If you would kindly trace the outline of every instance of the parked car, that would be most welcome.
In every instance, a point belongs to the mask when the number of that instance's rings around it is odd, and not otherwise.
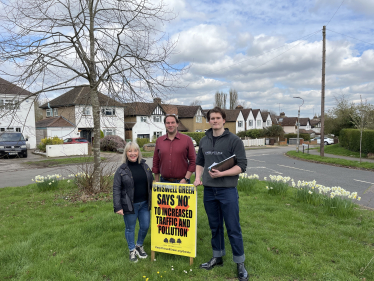
[[[197,145],[197,143],[191,136],[191,139],[195,148]]]
[[[4,132],[0,134],[0,157],[2,158],[6,156],[14,155],[27,158],[27,151],[26,142],[29,139],[25,139],[22,133],[16,132]]]
[[[87,140],[83,138],[68,138],[64,140],[64,144],[73,144],[84,143],[88,143],[88,140]]]
[[[334,144],[334,139],[328,138],[329,137],[324,137],[324,141],[325,145]],[[317,140],[317,144],[320,144],[320,141],[321,137],[317,137],[312,140]]]

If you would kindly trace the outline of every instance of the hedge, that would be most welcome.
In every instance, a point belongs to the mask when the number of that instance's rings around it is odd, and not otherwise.
[[[237,136],[241,138],[248,137],[252,138],[253,139],[260,138],[264,137],[264,130],[262,129],[253,129],[249,130],[243,131],[237,133]]]
[[[299,136],[300,140],[301,138],[305,141],[309,141],[310,139],[310,135],[308,134],[303,133],[299,134]],[[284,138],[287,138],[289,140],[291,138],[297,138],[297,132],[296,134],[292,133],[288,133],[290,134],[286,134],[285,133]]]
[[[200,140],[205,136],[205,132],[180,132],[183,134],[187,135],[191,137],[195,140],[198,145],[199,145]]]
[[[360,149],[360,130],[356,129],[343,129],[340,131],[339,138],[339,142],[341,146],[349,150],[358,152]],[[365,130],[364,132],[363,130],[362,141],[362,153],[366,153],[365,154],[374,152],[374,130]]]

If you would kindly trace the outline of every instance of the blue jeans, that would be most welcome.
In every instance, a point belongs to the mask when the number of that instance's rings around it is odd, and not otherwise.
[[[204,186],[204,206],[207,214],[212,235],[211,241],[213,252],[213,257],[221,257],[225,255],[224,231],[223,222],[224,220],[226,227],[232,249],[233,257],[233,261],[236,263],[241,263],[245,261],[245,257],[242,234],[239,219],[239,211],[238,192],[236,187],[222,188]]]
[[[171,183],[179,183],[180,181],[181,180],[176,180],[172,182],[165,180],[161,175],[160,177],[160,182]],[[190,184],[190,178],[187,182],[187,184]]]
[[[150,213],[148,209],[148,201],[142,201],[144,202],[134,203],[134,214],[124,214],[125,230],[125,237],[127,241],[129,250],[131,251],[135,249],[135,243],[134,245],[135,237],[135,231],[136,221],[138,218],[140,227],[138,234],[138,239],[136,243],[139,246],[143,246],[143,243],[148,231],[150,223]]]

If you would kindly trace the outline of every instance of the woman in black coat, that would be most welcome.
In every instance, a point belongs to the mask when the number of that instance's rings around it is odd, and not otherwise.
[[[137,262],[138,258],[146,258],[147,254],[144,250],[143,245],[150,223],[151,193],[151,189],[153,178],[151,170],[142,157],[138,144],[134,142],[128,142],[125,147],[123,157],[123,163],[115,173],[113,187],[113,196],[114,212],[123,216],[125,224],[125,235],[130,253],[130,261]],[[138,219],[140,228],[138,234],[138,238],[135,245],[135,226]]]

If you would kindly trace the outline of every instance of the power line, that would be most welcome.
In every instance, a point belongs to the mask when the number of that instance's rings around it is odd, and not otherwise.
[[[346,0],[343,0],[335,12],[326,25],[327,26],[331,21],[334,17],[335,15],[338,11],[344,2]]]
[[[370,45],[374,45],[374,43],[370,43],[356,38],[348,35],[337,32],[330,29],[326,29],[328,30],[335,33],[351,38],[364,43]]]

